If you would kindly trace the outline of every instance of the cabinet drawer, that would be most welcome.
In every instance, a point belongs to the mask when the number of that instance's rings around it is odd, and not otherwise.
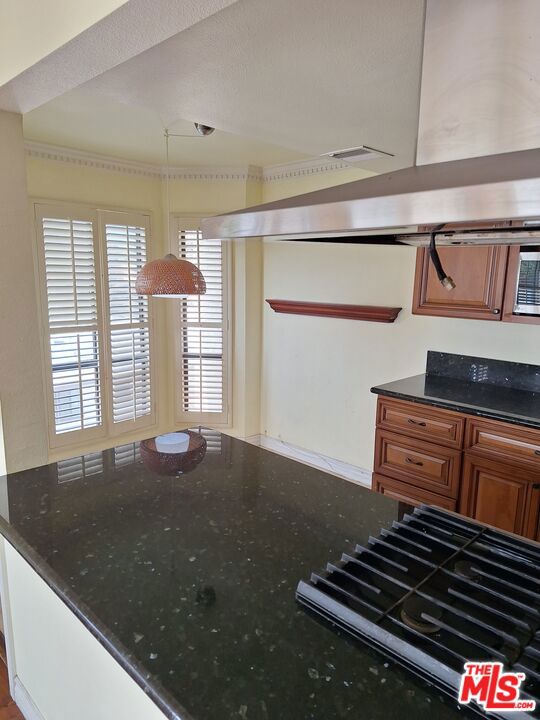
[[[461,455],[460,451],[447,448],[378,429],[376,433],[375,458],[375,471],[380,474],[403,480],[418,487],[454,498],[458,496],[460,475]]]
[[[462,447],[465,422],[465,418],[459,414],[451,411],[435,409],[424,405],[405,401],[399,401],[379,396],[378,404],[377,423],[379,427],[394,432],[401,432],[407,435],[457,449]]]
[[[517,461],[531,468],[536,468],[540,473],[540,431],[503,422],[483,419],[467,419],[465,444],[467,449],[501,460]]]
[[[413,505],[427,504],[454,511],[456,510],[456,500],[421,489],[398,480],[391,479],[381,475],[374,473],[372,480],[372,489],[395,500]]]

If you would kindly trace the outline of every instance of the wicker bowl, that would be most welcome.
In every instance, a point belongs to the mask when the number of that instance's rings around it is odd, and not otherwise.
[[[198,433],[188,430],[182,432],[188,434],[190,438],[189,445],[187,451],[182,453],[165,453],[161,452],[156,449],[155,438],[151,438],[140,442],[140,453],[142,461],[147,468],[160,475],[164,475],[173,476],[187,473],[193,470],[203,459],[206,453],[206,448],[207,444],[205,438]]]

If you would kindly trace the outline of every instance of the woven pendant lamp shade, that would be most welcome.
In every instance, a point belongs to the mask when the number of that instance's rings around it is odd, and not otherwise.
[[[136,293],[143,295],[148,295],[160,297],[173,297],[204,294],[206,290],[206,284],[203,276],[198,267],[186,260],[177,258],[170,253],[164,258],[147,262],[140,271],[136,280]]]

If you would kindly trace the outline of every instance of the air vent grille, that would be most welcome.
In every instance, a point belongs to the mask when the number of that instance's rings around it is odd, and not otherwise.
[[[393,157],[393,154],[372,148],[368,146],[363,145],[353,148],[348,148],[324,153],[323,156],[327,156],[344,162],[350,164],[354,164],[368,160],[384,157]]]

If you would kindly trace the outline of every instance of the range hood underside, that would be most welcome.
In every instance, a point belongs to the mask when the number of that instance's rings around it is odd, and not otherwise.
[[[414,167],[349,183],[203,220],[202,225],[203,237],[218,239],[260,237],[297,240],[320,240],[344,242],[426,244],[433,229],[445,225],[436,240],[441,244],[539,244],[540,234],[540,150],[535,149],[484,157]]]

